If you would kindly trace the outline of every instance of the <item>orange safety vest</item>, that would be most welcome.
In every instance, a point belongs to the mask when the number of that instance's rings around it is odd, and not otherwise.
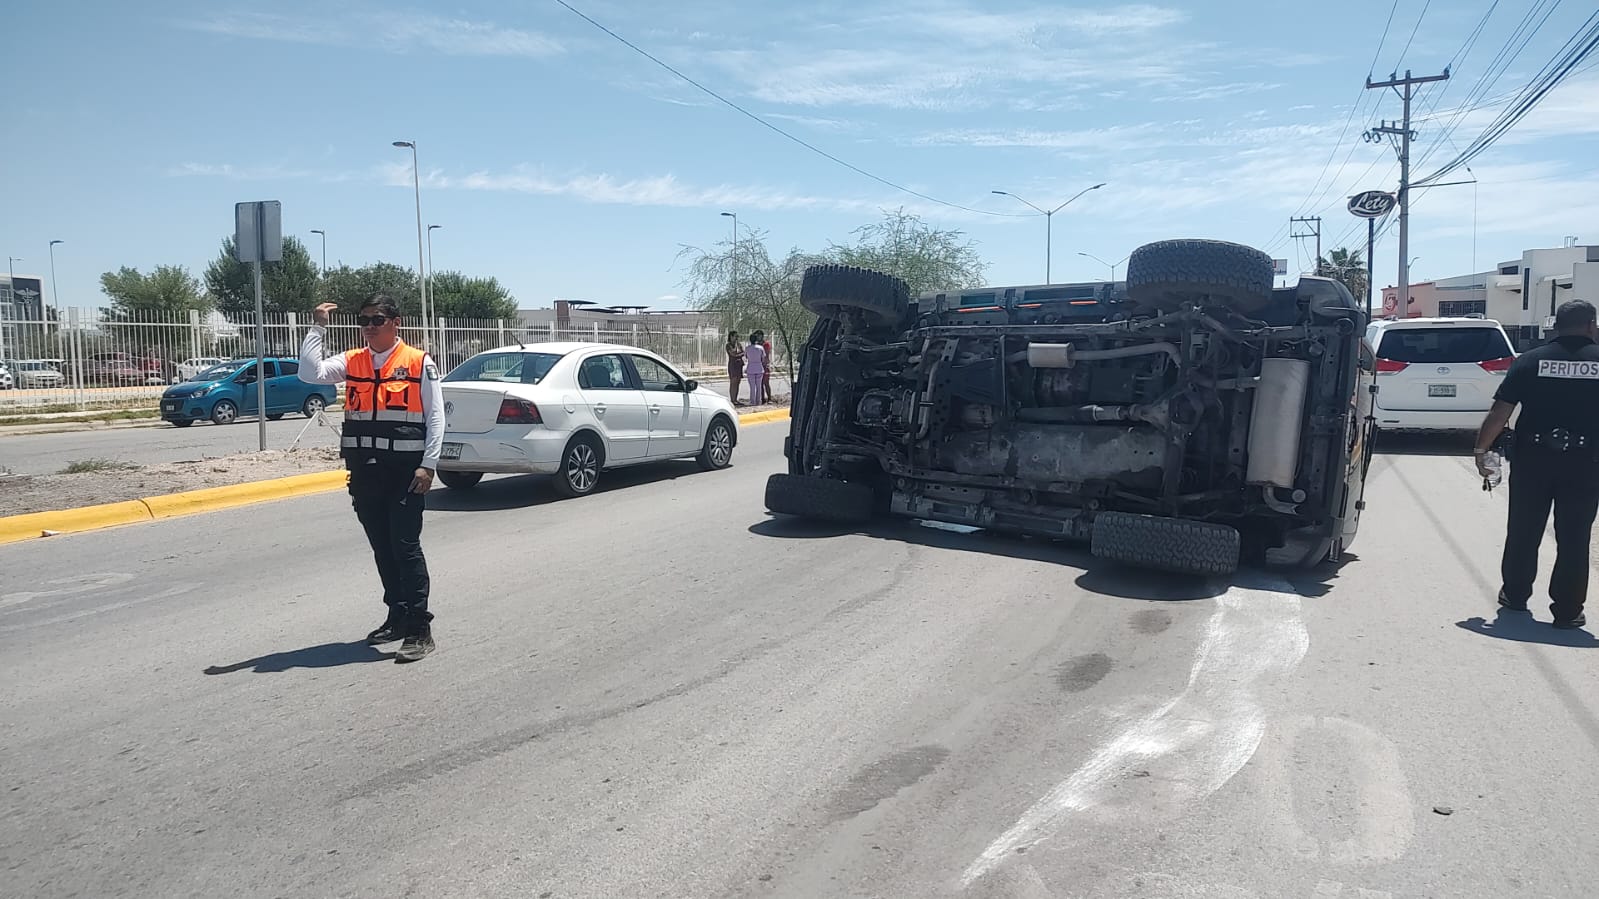
[[[364,347],[346,352],[346,392],[341,454],[345,459],[372,460],[419,465],[426,446],[426,421],[422,404],[422,381],[425,352],[399,341],[381,372],[374,371],[372,350]]]

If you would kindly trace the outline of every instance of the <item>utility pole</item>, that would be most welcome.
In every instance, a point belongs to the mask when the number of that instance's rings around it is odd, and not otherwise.
[[[1316,240],[1316,248],[1315,265],[1312,273],[1319,275],[1322,260],[1321,227],[1322,219],[1318,216],[1314,217],[1299,217],[1291,218],[1291,230],[1293,225],[1299,224],[1314,225],[1314,231],[1310,234],[1291,234],[1291,237],[1296,239],[1314,236]]]
[[[1415,77],[1407,69],[1402,79],[1393,73],[1389,80],[1381,82],[1366,81],[1366,89],[1392,88],[1403,100],[1403,119],[1398,123],[1386,121],[1366,132],[1366,139],[1371,142],[1382,141],[1382,135],[1397,136],[1399,140],[1399,156],[1401,172],[1397,201],[1399,216],[1398,278],[1395,316],[1402,320],[1407,316],[1410,297],[1409,285],[1408,218],[1410,175],[1410,144],[1415,135],[1411,128],[1412,116],[1412,103],[1417,85],[1448,80],[1451,74],[1447,66],[1441,75]]]

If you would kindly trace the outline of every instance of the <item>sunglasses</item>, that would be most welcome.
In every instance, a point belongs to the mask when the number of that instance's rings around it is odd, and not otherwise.
[[[390,320],[388,316],[382,315],[375,315],[371,316],[356,316],[356,324],[361,327],[375,326],[382,326]]]

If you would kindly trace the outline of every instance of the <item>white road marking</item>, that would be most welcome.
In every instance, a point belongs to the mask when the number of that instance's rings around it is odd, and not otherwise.
[[[1283,585],[1281,590],[1233,588],[1217,599],[1183,693],[1129,726],[1098,749],[1086,763],[1039,800],[965,869],[961,885],[969,886],[1020,848],[1047,840],[1074,815],[1108,803],[1116,784],[1137,768],[1147,769],[1166,794],[1163,801],[1179,807],[1204,798],[1230,780],[1252,757],[1263,735],[1266,717],[1253,692],[1267,679],[1284,675],[1298,665],[1309,648],[1309,636],[1302,620],[1300,599]]]
[[[43,586],[56,586],[56,589],[0,594],[0,609],[8,608],[26,603],[39,598],[80,594],[124,584],[134,579],[133,573],[106,573],[70,576],[45,582]]]

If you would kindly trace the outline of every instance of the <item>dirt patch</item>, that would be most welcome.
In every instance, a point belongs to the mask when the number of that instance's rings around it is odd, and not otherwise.
[[[0,516],[57,510],[164,495],[172,493],[333,470],[341,467],[337,448],[313,447],[295,450],[272,450],[193,461],[166,463],[121,470],[95,468],[77,473],[0,478]]]

